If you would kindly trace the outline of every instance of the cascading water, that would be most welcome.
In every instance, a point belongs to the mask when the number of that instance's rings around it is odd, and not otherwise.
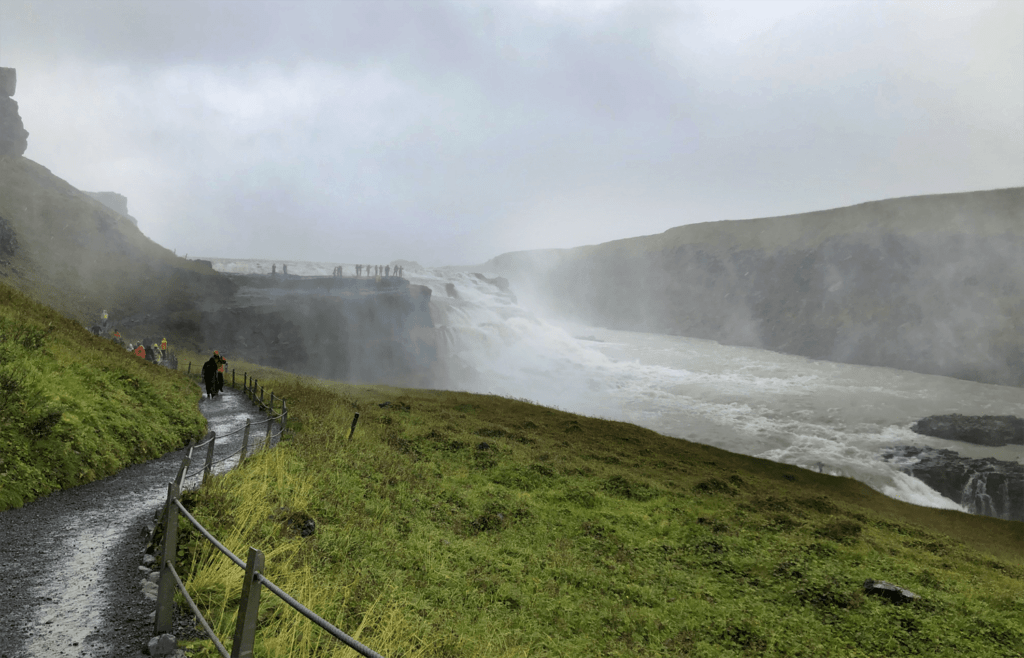
[[[432,289],[431,310],[437,333],[438,351],[448,374],[447,387],[524,399],[578,413],[634,423],[668,435],[828,473],[853,477],[894,498],[929,506],[967,510],[978,504],[978,495],[937,490],[902,471],[919,458],[885,459],[882,454],[893,445],[954,449],[963,457],[1024,462],[1024,450],[1020,446],[984,447],[919,435],[909,429],[914,422],[932,414],[1005,415],[1024,416],[1024,393],[1019,389],[883,368],[832,363],[757,349],[719,345],[713,341],[570,325],[539,318],[519,303],[504,281],[447,269],[427,270],[407,266],[404,278]],[[245,261],[213,260],[217,270],[241,272],[270,271],[270,264]],[[336,263],[289,263],[289,272],[301,275],[330,275]]]
[[[960,500],[961,506],[968,511],[975,514],[994,515],[996,511],[991,497],[987,492],[987,474],[981,473],[972,473],[962,491]]]
[[[409,274],[411,282],[431,287],[433,320],[440,329],[455,388],[521,398],[583,414],[636,423],[665,434],[828,473],[855,478],[894,498],[935,507],[967,509],[956,495],[945,495],[901,470],[901,463],[883,459],[885,449],[894,445],[951,447],[966,456],[1024,461],[1024,450],[1017,446],[997,448],[975,446],[919,435],[908,429],[916,420],[935,413],[1024,415],[1024,395],[1021,390],[883,368],[832,363],[761,350],[720,345],[712,341],[552,323],[529,313],[501,281],[469,273],[438,270]]]

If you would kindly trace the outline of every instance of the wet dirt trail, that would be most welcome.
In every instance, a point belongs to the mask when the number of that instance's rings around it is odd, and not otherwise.
[[[140,569],[141,556],[150,536],[149,525],[165,500],[168,482],[173,479],[186,452],[180,449],[155,460],[127,468],[106,479],[56,493],[0,515],[0,658],[58,658],[63,656],[90,658],[130,658],[143,655],[144,645],[152,636],[155,602],[144,595],[142,585],[146,573]],[[227,388],[215,398],[201,400],[199,406],[216,436],[214,461],[221,459],[240,449],[246,419],[251,420],[250,446],[264,438],[267,418],[240,393]],[[195,451],[189,473],[201,474],[206,447]],[[237,456],[213,467],[218,473],[237,464]],[[185,486],[195,485],[198,477],[189,477]]]

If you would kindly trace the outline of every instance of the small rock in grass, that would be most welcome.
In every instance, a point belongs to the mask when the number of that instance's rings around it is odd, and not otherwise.
[[[162,635],[151,638],[147,644],[147,649],[150,656],[169,656],[175,654],[177,650],[176,637],[170,634],[162,634]]]
[[[882,596],[897,604],[910,602],[920,598],[917,594],[886,581],[867,579],[864,584],[865,593],[875,595]]]

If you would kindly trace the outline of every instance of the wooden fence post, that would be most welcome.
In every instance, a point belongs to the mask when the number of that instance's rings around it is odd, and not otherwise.
[[[260,602],[261,584],[256,578],[256,573],[264,571],[264,556],[262,552],[250,546],[246,564],[245,577],[243,584],[231,654],[231,658],[252,658]]]
[[[235,375],[235,369],[232,369],[232,381],[231,386],[232,388],[236,388]]]
[[[204,469],[202,484],[205,485],[211,475],[215,444],[216,434],[212,431],[209,433],[212,435],[209,441],[206,461]]]
[[[173,607],[174,591],[176,584],[171,569],[175,561],[176,551],[176,538],[178,510],[174,502],[179,492],[177,484],[173,482],[168,485],[168,493],[164,523],[163,551],[161,560],[159,585],[154,628],[155,635],[160,635],[171,632],[173,620]]]
[[[188,366],[187,374],[190,375],[191,369],[191,361],[189,361]]]
[[[357,411],[354,416],[351,426],[350,432],[348,440],[352,439],[360,415]]]
[[[275,396],[272,390],[270,397],[269,415],[273,416],[274,404]]]
[[[264,388],[261,386],[260,388],[259,403],[261,410],[264,406]]]
[[[250,419],[247,418],[243,436],[243,440],[238,464],[240,466],[245,459],[247,455],[247,451],[250,431]]]
[[[192,449],[191,447],[183,460],[178,473],[174,481],[178,484],[179,488],[183,485],[184,477],[186,476],[187,470],[191,462]]]
[[[286,399],[282,398],[282,408],[281,429],[282,437],[286,428],[288,413]]]

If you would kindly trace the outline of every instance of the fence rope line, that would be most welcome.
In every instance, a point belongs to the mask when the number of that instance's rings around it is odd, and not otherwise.
[[[265,438],[254,437],[251,455],[277,444],[284,435],[288,421],[288,402],[280,397],[282,411],[254,424],[247,420],[246,426],[227,433],[220,437],[215,434],[202,443],[189,447],[177,476],[168,488],[164,519],[164,561],[160,569],[168,571],[168,577],[161,577],[155,631],[160,634],[171,630],[170,607],[173,603],[173,587],[177,588],[222,657],[251,656],[255,644],[259,610],[260,585],[265,586],[274,595],[360,655],[369,658],[385,658],[380,654],[352,638],[336,626],[307,608],[261,573],[264,559],[261,552],[250,546],[248,562],[244,562],[230,551],[186,509],[179,498],[180,488],[187,478],[212,475],[212,468],[239,455],[238,467],[242,462],[242,454],[249,449],[249,433],[255,427],[267,426]],[[186,589],[174,566],[175,547],[177,543],[177,517],[180,513],[219,551],[246,573],[243,585],[232,649],[229,654]],[[194,450],[243,431],[247,433],[242,447],[214,462],[213,455],[216,444],[210,445],[204,469],[195,473],[187,473]],[[273,414],[274,393],[270,391],[270,404],[265,404],[262,399],[264,390],[246,374],[242,390],[261,411],[267,409]],[[232,389],[234,382],[234,370],[230,370]],[[278,431],[273,431],[274,421],[278,421]]]
[[[198,530],[217,548],[228,557],[238,566],[244,569],[247,564],[235,555],[215,538],[212,534],[193,517],[181,503],[179,499],[175,498],[174,503],[177,508],[193,525]]]
[[[246,426],[224,434],[220,439],[245,431],[246,437],[241,448],[217,461],[213,461],[214,444],[209,447],[204,470],[188,474],[194,449],[213,443],[218,438],[215,434],[202,443],[190,447],[177,476],[169,485],[167,501],[164,508],[164,558],[160,568],[167,572],[160,580],[154,631],[159,634],[170,632],[172,624],[170,611],[173,604],[173,588],[178,588],[206,634],[213,642],[222,657],[251,656],[254,648],[260,601],[260,585],[264,586],[290,606],[332,636],[366,658],[385,658],[345,633],[299,602],[263,575],[264,557],[261,551],[250,547],[248,561],[244,562],[221,543],[185,508],[179,497],[182,485],[187,478],[210,474],[213,466],[227,461],[240,455],[248,449],[248,434],[254,425],[258,427],[266,424],[266,436],[262,439],[255,435],[251,455],[277,444],[286,431],[288,411],[286,400],[280,397],[282,409],[280,413],[253,424],[247,420]],[[229,654],[189,594],[174,565],[177,540],[177,518],[179,514],[184,516],[201,535],[245,572],[242,588],[242,599],[239,604],[232,650]],[[275,396],[272,390],[269,406],[262,401],[264,388],[256,386],[256,379],[251,387],[246,373],[242,390],[261,411],[266,409],[273,413]],[[278,421],[278,431],[274,433],[273,422]]]
[[[385,658],[345,633],[296,600],[257,570],[253,577],[282,600],[308,619],[366,658]],[[247,569],[247,564],[225,547],[200,523],[188,511],[176,497],[173,502],[179,513],[186,517],[195,528],[222,553],[243,570]],[[188,593],[172,563],[167,564],[178,587],[207,634],[225,658],[231,657],[221,643]]]
[[[181,592],[187,603],[208,636],[212,640],[220,654],[225,658],[231,658],[229,653],[214,632],[187,591],[182,581],[173,564],[168,564],[168,566],[180,592]]]
[[[334,637],[340,640],[360,654],[368,658],[384,658],[381,655],[349,636],[307,608],[282,590],[260,572],[256,572],[255,577],[259,582],[269,589],[286,603],[325,630]]]
[[[283,430],[271,434],[268,439],[261,439],[257,438],[252,446],[248,448],[251,456],[267,447],[268,444],[280,439],[283,435]],[[225,462],[241,453],[244,448],[239,449],[228,455],[209,464],[210,468]],[[182,480],[189,477],[195,477],[202,475],[202,471],[192,473],[188,473],[188,466],[186,466]],[[223,436],[214,438],[225,438]]]
[[[207,440],[192,447],[197,448],[202,447],[206,445],[215,438],[222,439],[244,431],[244,426],[237,429]],[[275,416],[262,420],[251,423],[251,427],[255,427],[278,421],[284,417],[284,412]]]

